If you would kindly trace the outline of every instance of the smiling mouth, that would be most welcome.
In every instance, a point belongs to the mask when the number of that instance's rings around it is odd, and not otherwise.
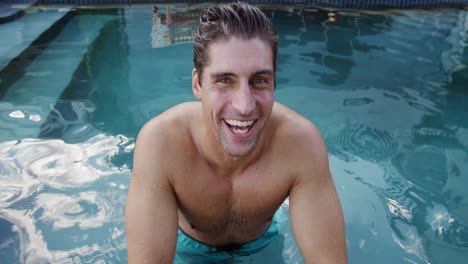
[[[244,135],[248,133],[253,126],[256,120],[243,121],[232,119],[224,119],[224,121],[232,132],[237,135]]]

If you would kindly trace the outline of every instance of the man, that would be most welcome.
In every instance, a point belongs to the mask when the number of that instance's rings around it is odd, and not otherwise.
[[[307,120],[288,108],[274,101],[276,60],[278,38],[266,16],[257,8],[244,3],[233,3],[206,9],[200,17],[201,23],[194,37],[194,56],[195,68],[192,72],[192,91],[199,101],[178,105],[149,121],[140,132],[137,139],[134,156],[134,169],[129,190],[126,212],[126,221],[129,263],[172,263],[176,249],[217,261],[233,256],[255,253],[266,246],[275,232],[275,212],[289,195],[291,221],[295,240],[306,263],[347,263],[343,214],[329,170],[327,152],[322,138],[316,127]]]

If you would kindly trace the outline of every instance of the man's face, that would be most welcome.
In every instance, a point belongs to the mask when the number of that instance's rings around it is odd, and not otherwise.
[[[204,69],[201,85],[198,85],[198,75],[194,75],[193,87],[195,96],[202,100],[204,121],[215,134],[219,143],[226,154],[232,157],[240,157],[245,156],[252,152],[260,139],[267,121],[271,113],[274,100],[274,76],[272,51],[268,44],[258,38],[246,40],[233,37],[228,40],[223,39],[213,42],[208,48],[208,64]]]

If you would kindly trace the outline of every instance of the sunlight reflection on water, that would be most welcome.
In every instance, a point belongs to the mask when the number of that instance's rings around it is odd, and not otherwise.
[[[127,178],[130,171],[125,166],[118,168],[112,165],[110,158],[119,152],[119,144],[129,139],[122,136],[111,136],[104,134],[99,134],[82,143],[68,144],[60,140],[25,139],[18,142],[14,141],[4,142],[0,144],[2,162],[0,184],[2,188],[0,216],[10,222],[20,241],[21,258],[27,263],[55,262],[78,256],[85,259],[91,255],[94,263],[103,254],[112,254],[118,257],[117,249],[125,247],[122,215],[125,202],[126,183],[98,183],[101,178],[110,177],[120,182],[122,177]],[[45,236],[62,231],[66,232],[77,233],[74,243],[64,241],[55,243],[53,241],[46,242]],[[85,242],[94,235],[96,229],[100,230],[107,225],[109,230],[105,232],[113,242],[105,244],[89,244]],[[33,201],[34,207],[23,206],[24,201]]]
[[[468,14],[462,10],[404,10],[397,12],[334,12],[312,8],[264,8],[280,32],[280,44],[276,99],[313,121],[323,134],[329,153],[330,167],[344,210],[350,263],[464,263],[468,256],[468,171],[467,72]],[[191,32],[200,10],[183,4],[173,8],[173,24],[167,25],[165,37],[170,37],[169,46],[151,46],[151,37],[155,37],[153,14],[148,6],[101,10],[80,10],[62,33],[71,34],[51,43],[43,61],[37,58],[23,65],[23,59],[10,67],[13,79],[17,77],[18,67],[25,71],[23,81],[7,87],[8,78],[0,82],[0,91],[11,95],[0,102],[0,233],[0,262],[49,263],[126,263],[124,209],[131,170],[135,136],[145,121],[175,104],[193,99],[190,88],[192,61]],[[82,44],[86,53],[79,65],[72,65],[70,80],[51,70],[56,63],[71,64],[63,54]],[[285,263],[302,263],[289,226],[283,226],[283,240],[275,250],[284,250],[282,255]],[[67,86],[58,99],[45,95],[52,75],[62,77]],[[96,30],[96,40],[90,45],[88,27]],[[254,256],[243,260],[252,263],[262,263],[261,258]],[[37,53],[43,48],[34,46],[28,52]],[[163,6],[159,15],[167,22]]]

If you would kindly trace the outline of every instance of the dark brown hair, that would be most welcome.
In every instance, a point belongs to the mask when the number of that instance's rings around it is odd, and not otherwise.
[[[208,64],[207,50],[210,44],[215,41],[222,38],[228,39],[233,36],[247,40],[257,37],[269,44],[271,48],[273,57],[273,68],[276,73],[277,61],[278,33],[273,28],[271,22],[259,8],[243,2],[233,2],[235,3],[222,4],[203,10],[200,16],[200,24],[194,35],[194,62],[199,78],[200,85],[204,67]]]

